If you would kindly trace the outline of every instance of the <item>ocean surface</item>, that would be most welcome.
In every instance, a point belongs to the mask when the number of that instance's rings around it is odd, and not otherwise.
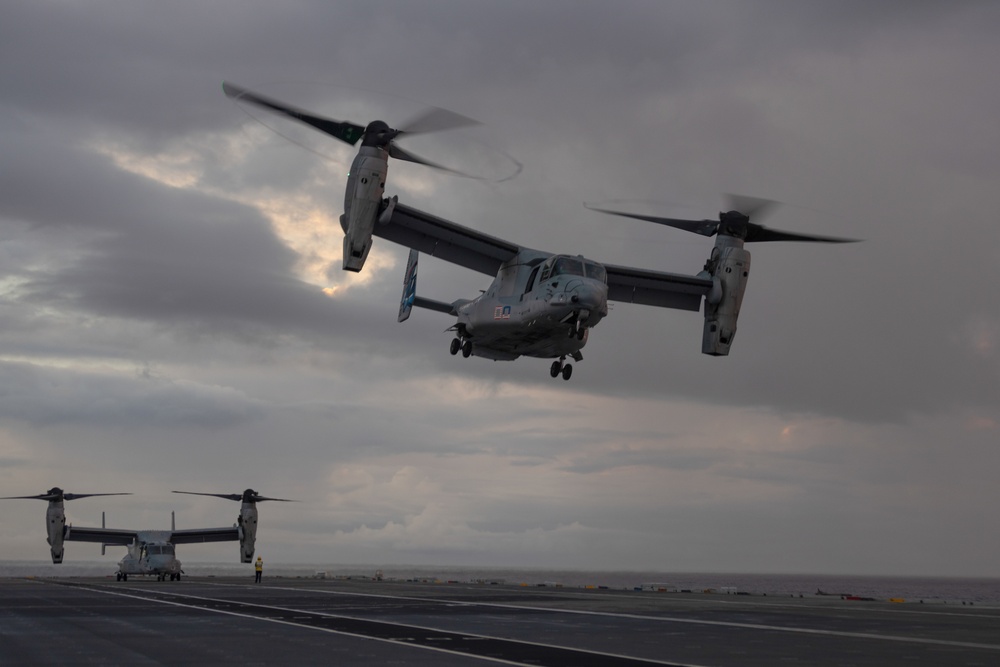
[[[596,571],[517,568],[434,566],[418,565],[282,564],[265,561],[265,577],[311,578],[321,574],[326,577],[373,578],[379,569],[385,579],[539,586],[586,587],[601,587],[630,590],[650,585],[667,590],[702,592],[710,589],[717,593],[728,591],[754,595],[781,596],[813,596],[820,592],[835,595],[850,595],[880,599],[902,598],[909,602],[1000,606],[1000,578],[909,577],[784,574],[682,573],[642,571]],[[75,562],[58,565],[39,561],[0,561],[0,577],[46,577],[113,576],[116,566],[114,562]],[[239,576],[253,577],[253,564],[184,562],[184,570],[187,575],[224,577]]]

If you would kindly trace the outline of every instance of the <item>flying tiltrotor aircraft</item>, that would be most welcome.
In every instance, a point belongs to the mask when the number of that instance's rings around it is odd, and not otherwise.
[[[63,563],[64,541],[101,542],[103,556],[107,546],[126,546],[127,554],[118,562],[117,581],[127,580],[130,575],[154,575],[159,580],[180,580],[183,571],[175,553],[175,545],[180,544],[231,541],[239,541],[241,562],[250,564],[254,555],[258,516],[256,503],[269,500],[290,502],[284,499],[264,497],[249,488],[241,494],[220,494],[173,491],[177,493],[212,496],[243,502],[236,524],[227,527],[176,530],[172,513],[171,530],[134,530],[106,528],[102,517],[102,528],[66,525],[64,501],[96,496],[131,495],[126,493],[72,494],[55,487],[40,495],[9,497],[2,499],[38,499],[48,501],[46,524],[52,560],[56,564]]]
[[[224,82],[225,95],[277,112],[352,145],[363,142],[348,175],[341,225],[345,233],[343,269],[361,271],[375,235],[410,248],[398,321],[407,320],[413,305],[456,316],[450,353],[508,361],[523,356],[554,358],[549,375],[569,380],[573,370],[566,357],[579,362],[590,330],[608,315],[608,300],[694,311],[704,308],[702,353],[714,356],[729,355],[750,269],[750,254],[743,246],[747,242],[786,241],[845,243],[853,240],[772,230],[750,220],[774,203],[761,199],[735,198],[729,211],[719,213],[718,220],[688,220],[642,215],[593,207],[595,211],[645,220],[717,239],[708,259],[696,276],[599,263],[583,257],[531,249],[474,230],[399,203],[397,196],[383,198],[389,157],[443,169],[398,147],[394,140],[409,133],[446,129],[475,122],[436,108],[406,129],[392,129],[384,121],[373,121],[366,126],[328,119]],[[416,277],[419,251],[495,278],[479,297],[448,303],[416,296]]]

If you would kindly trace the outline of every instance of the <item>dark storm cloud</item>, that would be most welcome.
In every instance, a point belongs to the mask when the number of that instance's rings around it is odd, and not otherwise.
[[[283,244],[256,210],[243,205],[168,186],[116,169],[108,158],[64,144],[51,143],[36,134],[5,135],[3,161],[11,176],[0,184],[0,215],[35,229],[57,226],[77,242],[75,253],[53,265],[35,260],[33,269],[22,271],[21,299],[28,303],[85,311],[95,315],[134,318],[158,322],[161,326],[212,330],[228,326],[277,334],[273,324],[280,320],[280,329],[315,334],[331,331],[337,323],[338,303],[324,296],[319,289],[292,277],[297,255]]]
[[[613,85],[635,94],[637,83],[654,90],[697,83],[698,76],[737,76],[740,69],[757,67],[792,49],[851,50],[860,40],[889,26],[924,26],[956,12],[937,3],[879,3],[793,4],[781,2],[702,6],[686,3],[628,2],[625,7],[596,3],[558,2],[469,3],[450,1],[407,3],[376,9],[366,3],[339,3],[334,7],[312,2],[220,4],[181,3],[159,4],[5,2],[0,59],[8,104],[67,119],[125,129],[147,137],[163,136],[225,121],[209,91],[189,84],[200,77],[217,89],[223,78],[253,77],[251,83],[283,79],[400,86],[404,94],[418,93],[417,87],[436,92],[472,85],[484,91],[507,89],[553,75],[576,86],[592,76],[595,86]],[[370,48],[378,52],[378,58],[362,57]]]

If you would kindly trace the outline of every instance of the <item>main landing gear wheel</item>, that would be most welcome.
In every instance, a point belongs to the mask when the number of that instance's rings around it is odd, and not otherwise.
[[[470,340],[466,340],[461,348],[463,357],[466,358],[470,357],[472,353],[472,344]]]
[[[458,338],[454,338],[450,344],[450,354],[455,355],[459,352],[462,347],[462,342]]]
[[[550,374],[552,378],[555,378],[561,374],[564,380],[569,380],[572,374],[572,364],[564,364],[564,357],[558,360],[553,362],[550,367]]]
[[[117,573],[116,574],[116,581],[121,581],[122,579],[122,574],[123,573],[119,572]]]

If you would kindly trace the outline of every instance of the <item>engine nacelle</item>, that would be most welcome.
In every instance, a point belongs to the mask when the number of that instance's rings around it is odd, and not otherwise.
[[[47,540],[50,546],[51,557],[54,564],[59,564],[63,562],[64,549],[63,545],[66,532],[66,524],[64,508],[62,501],[57,502],[50,502],[46,515]]]
[[[742,240],[720,235],[706,269],[710,270],[714,283],[713,288],[705,300],[703,339],[703,353],[714,356],[728,356],[737,327],[737,322],[747,283],[750,264],[750,253],[742,247]]]
[[[252,562],[255,550],[255,542],[258,518],[258,512],[255,504],[243,502],[238,520],[241,562],[246,563]]]
[[[379,214],[387,172],[387,153],[380,148],[368,146],[362,146],[352,164],[345,193],[344,214],[340,219],[345,235],[343,245],[343,269],[358,272],[362,269],[371,247],[373,229]]]

